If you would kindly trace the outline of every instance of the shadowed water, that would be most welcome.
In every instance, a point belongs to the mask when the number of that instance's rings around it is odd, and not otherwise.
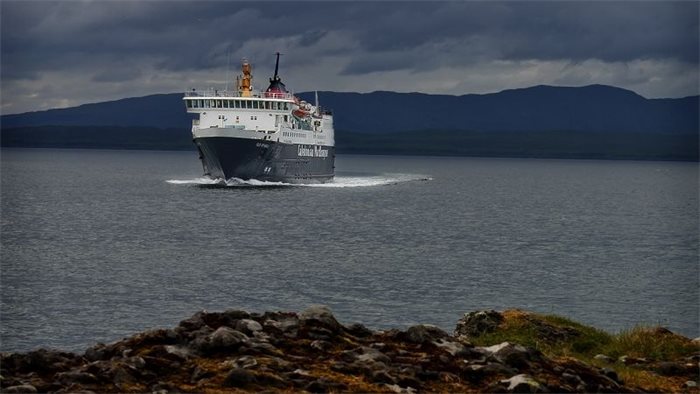
[[[338,156],[336,183],[317,187],[253,184],[209,185],[193,152],[6,150],[2,150],[1,350],[26,350],[43,346],[80,350],[97,341],[112,341],[148,328],[171,327],[200,309],[299,310],[311,304],[328,304],[343,323],[359,321],[373,328],[403,328],[415,323],[434,323],[450,331],[462,313],[483,308],[519,308],[561,314],[613,332],[640,324],[662,324],[691,337],[700,335],[698,316],[698,163],[406,157]]]

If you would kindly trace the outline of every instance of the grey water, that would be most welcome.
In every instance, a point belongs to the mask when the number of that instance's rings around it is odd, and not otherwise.
[[[114,341],[146,329],[172,327],[198,310],[299,311],[313,304],[328,304],[342,323],[360,322],[374,329],[404,328],[417,323],[432,323],[450,331],[463,313],[481,309],[521,308],[538,312],[560,314],[611,332],[658,323],[686,336],[699,337],[698,196],[698,163],[366,156],[337,156],[337,182],[325,187],[213,187],[203,180],[195,152],[5,149],[1,151],[0,350],[24,351],[42,347],[79,351],[95,343]]]

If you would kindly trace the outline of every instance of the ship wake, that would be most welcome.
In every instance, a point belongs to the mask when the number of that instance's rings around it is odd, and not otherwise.
[[[297,184],[278,182],[269,182],[252,179],[248,180],[233,178],[227,180],[202,177],[186,180],[167,180],[166,182],[170,184],[183,185],[195,185],[205,187],[303,187],[336,188],[373,187],[391,185],[408,182],[423,181],[430,181],[434,178],[426,175],[414,174],[382,174],[378,175],[352,176],[350,175],[336,175],[333,180],[322,184]]]

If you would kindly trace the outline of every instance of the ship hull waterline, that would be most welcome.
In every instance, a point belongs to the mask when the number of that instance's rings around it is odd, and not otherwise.
[[[308,145],[284,143],[275,141],[232,137],[201,137],[192,139],[198,149],[205,174],[210,177],[227,180],[234,178],[245,180],[257,180],[267,182],[277,182],[297,184],[327,183],[333,179],[334,173],[335,148],[331,146]]]

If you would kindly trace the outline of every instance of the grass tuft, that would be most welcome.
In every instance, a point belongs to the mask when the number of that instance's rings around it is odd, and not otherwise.
[[[601,330],[587,326],[557,315],[543,315],[518,311],[507,311],[502,314],[505,318],[497,330],[471,339],[474,344],[480,346],[488,346],[507,341],[535,348],[552,357],[569,356],[589,360],[599,353],[615,358],[625,355],[638,358],[645,358],[650,361],[657,360],[670,360],[688,356],[699,351],[700,347],[686,338],[659,327],[637,327],[613,335]]]

